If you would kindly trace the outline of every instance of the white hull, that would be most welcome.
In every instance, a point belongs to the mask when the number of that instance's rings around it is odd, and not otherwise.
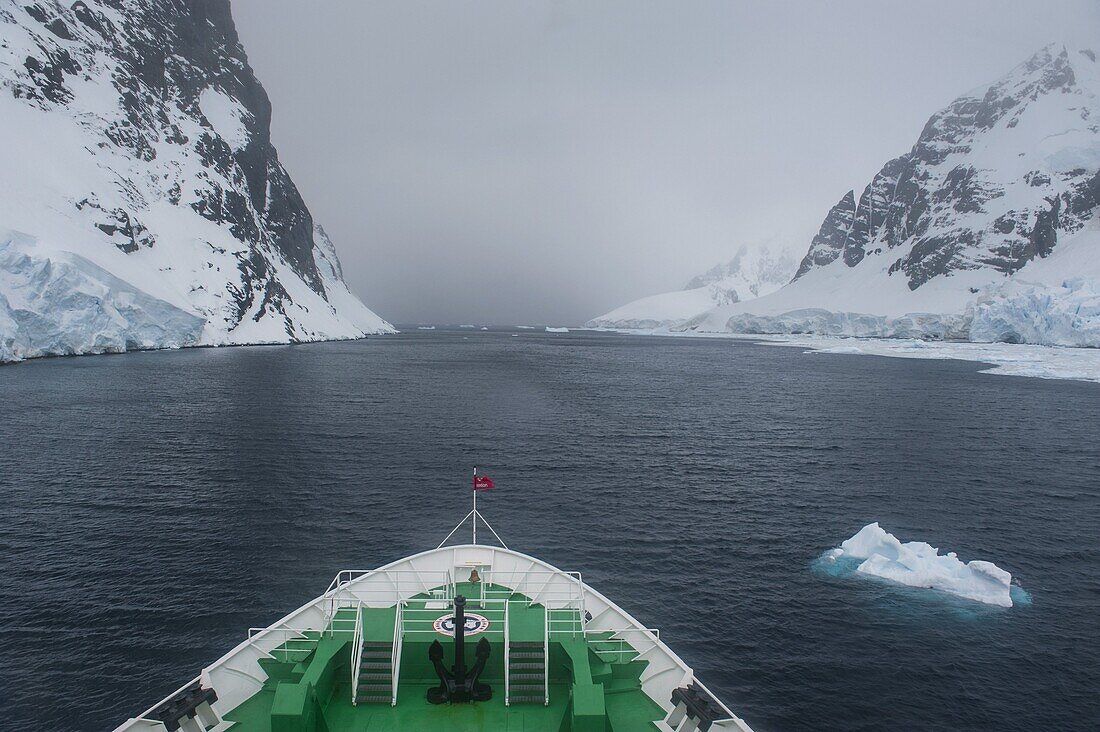
[[[616,631],[630,642],[648,664],[641,678],[642,691],[670,715],[675,711],[671,702],[672,691],[692,683],[705,689],[695,678],[692,669],[661,640],[658,633],[645,627],[623,609],[583,582],[579,574],[566,572],[533,557],[509,549],[473,544],[441,547],[401,559],[372,571],[345,570],[338,575],[325,593],[264,629],[254,629],[249,638],[202,670],[196,681],[218,693],[213,708],[219,719],[262,689],[266,676],[258,661],[301,631],[324,631],[337,609],[362,603],[368,606],[389,606],[445,584],[448,578],[468,576],[471,569],[477,569],[483,577],[491,576],[494,583],[505,584],[552,609],[580,599],[591,618],[584,627],[586,631]],[[148,718],[155,706],[123,724],[114,732],[166,732],[163,722]],[[723,704],[729,718],[715,722],[711,729],[751,732],[750,727]],[[667,722],[655,722],[657,729],[674,730]],[[220,722],[214,730],[231,729],[231,723]]]

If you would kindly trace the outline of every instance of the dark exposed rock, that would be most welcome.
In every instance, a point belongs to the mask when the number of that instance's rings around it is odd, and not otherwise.
[[[67,103],[72,97],[72,92],[66,85],[66,75],[79,73],[80,68],[66,49],[59,48],[42,52],[42,57],[30,56],[25,60],[24,65],[34,85],[27,96],[36,99],[35,88],[46,101],[58,104]]]
[[[83,0],[77,0],[71,7],[75,18],[86,26],[93,30],[102,37],[106,34],[106,30],[101,18],[94,13]]]
[[[855,213],[854,191],[848,191],[830,211],[823,222],[807,253],[795,275],[796,279],[815,267],[827,265],[836,260],[843,252],[851,228]]]
[[[44,25],[48,23],[50,19],[49,15],[47,14],[45,10],[36,4],[25,6],[26,12],[35,20]]]
[[[108,236],[117,248],[128,254],[138,251],[141,247],[150,248],[154,246],[155,241],[144,225],[132,218],[129,212],[120,208],[105,210],[95,200],[84,199],[76,204],[78,210],[88,210],[96,212],[94,226]]]
[[[1017,221],[1009,214],[1005,214],[997,218],[993,225],[993,230],[997,233],[1006,234],[1011,233],[1016,230]]]
[[[1069,203],[1067,207],[1067,213],[1079,216],[1085,215],[1100,206],[1100,170],[1097,173],[1081,183],[1069,197]]]
[[[56,18],[46,24],[46,28],[55,35],[60,38],[70,41],[74,40],[74,36],[70,33],[68,28],[62,20],[58,18]]]
[[[205,218],[227,227],[234,237],[251,249],[246,270],[261,277],[271,269],[257,262],[273,254],[281,259],[316,292],[325,298],[325,287],[314,260],[313,219],[294,183],[280,163],[270,140],[271,105],[267,94],[254,76],[233,24],[228,0],[185,0],[151,3],[140,0],[75,0],[68,9],[60,5],[26,4],[25,11],[41,29],[37,51],[25,59],[26,79],[12,84],[13,93],[45,105],[66,106],[74,98],[66,78],[81,72],[81,54],[105,54],[117,62],[111,78],[125,116],[104,126],[99,147],[110,144],[136,160],[150,162],[157,159],[159,146],[166,144],[188,149],[206,170],[185,194],[179,178],[166,180],[162,196],[175,205],[187,204]],[[237,148],[228,144],[201,111],[201,95],[210,88],[241,105],[248,139]],[[119,241],[122,251],[134,252],[144,244],[140,232],[124,218],[96,222],[97,227]],[[208,131],[193,139],[173,122],[173,106],[199,122]],[[290,298],[267,286],[265,306],[279,307]]]
[[[951,270],[964,268],[964,261],[961,256],[961,251],[974,244],[974,235],[968,231],[963,231],[952,237],[934,236],[920,239],[914,244],[909,256],[902,261],[901,269],[906,272],[909,288],[913,291],[934,277]]]
[[[1029,241],[1030,245],[1028,260],[1035,256],[1046,257],[1052,252],[1057,241],[1057,231],[1059,227],[1059,213],[1061,205],[1061,198],[1055,198],[1051,203],[1051,209],[1037,213],[1035,226],[1031,233]]]
[[[870,255],[898,248],[901,253],[888,268],[889,275],[905,277],[910,289],[916,289],[936,277],[947,276],[956,271],[990,267],[1002,273],[1013,273],[1035,258],[1047,257],[1056,247],[1060,232],[1074,232],[1100,208],[1100,171],[1081,169],[1056,172],[1034,168],[1017,181],[990,167],[988,154],[980,166],[972,163],[974,151],[990,144],[987,140],[1010,134],[1032,104],[1058,104],[1087,120],[1092,112],[1088,107],[1086,92],[1080,89],[1073,65],[1097,62],[1092,52],[1072,56],[1063,48],[1050,45],[1001,80],[973,96],[961,97],[930,118],[911,151],[888,162],[874,177],[854,206],[851,192],[829,212],[800,267],[796,278],[841,258],[848,267],[857,267]],[[1014,188],[1013,211],[997,211],[1009,188]]]
[[[967,166],[959,166],[949,171],[942,184],[932,195],[932,202],[937,205],[949,205],[958,213],[975,213],[983,210],[983,205],[990,200],[999,197],[1004,192],[984,184],[977,177],[974,168]]]
[[[1051,181],[1050,177],[1046,174],[1039,171],[1032,171],[1025,175],[1024,180],[1030,185],[1034,187],[1041,187],[1049,185]]]
[[[998,120],[1002,118],[1006,112],[1016,106],[1018,102],[1012,95],[999,96],[995,89],[991,88],[983,99],[974,116],[974,125],[980,128],[988,129],[994,126]]]

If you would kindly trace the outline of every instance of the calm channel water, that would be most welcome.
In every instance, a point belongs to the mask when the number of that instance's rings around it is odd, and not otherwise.
[[[249,627],[266,625],[320,593],[339,568],[371,568],[438,543],[467,509],[469,468],[476,463],[498,483],[479,506],[510,546],[572,570],[661,634],[711,688],[759,730],[1094,730],[1100,727],[1100,385],[980,374],[978,364],[827,355],[726,340],[664,339],[577,333],[446,331],[442,329],[349,343],[149,353],[36,361],[0,369],[0,729],[104,731],[159,700],[241,640]],[[896,534],[999,563],[1017,578],[1032,600],[1006,611],[868,580],[827,576],[813,569],[818,555],[874,519]]]

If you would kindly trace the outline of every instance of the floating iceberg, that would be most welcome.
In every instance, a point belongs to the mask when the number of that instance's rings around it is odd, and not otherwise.
[[[548,333],[566,333],[570,332],[568,327],[553,327],[547,326],[544,330]]]
[[[878,522],[867,525],[837,548],[826,553],[823,561],[832,563],[844,558],[862,560],[855,571],[914,587],[935,589],[961,597],[1001,607],[1012,607],[1011,588],[1011,574],[990,562],[975,560],[965,563],[959,560],[953,551],[940,556],[938,549],[924,542],[902,542],[879,526]]]

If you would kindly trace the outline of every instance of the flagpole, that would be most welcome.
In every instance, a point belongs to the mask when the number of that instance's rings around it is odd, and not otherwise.
[[[473,469],[473,544],[477,545],[477,509],[476,505],[477,501],[477,492],[476,483],[477,469],[475,465]]]

